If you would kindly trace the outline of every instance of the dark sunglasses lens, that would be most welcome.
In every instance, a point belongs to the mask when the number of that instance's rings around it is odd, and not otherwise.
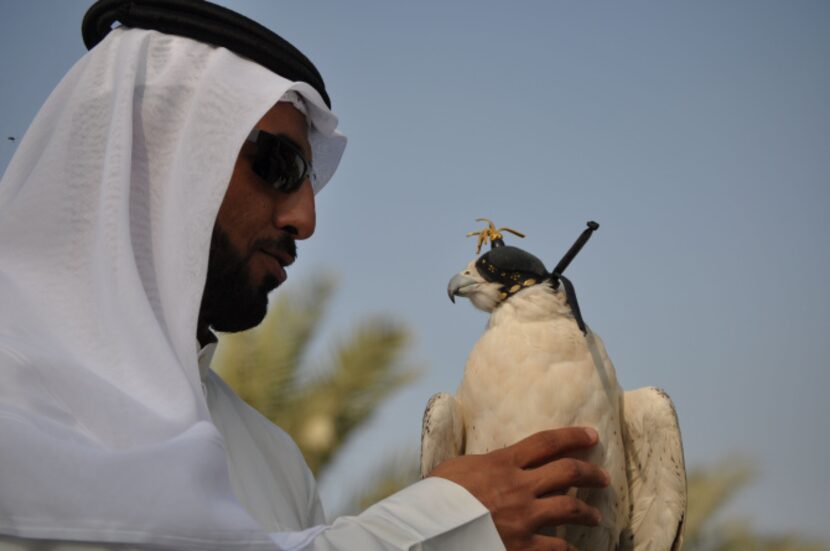
[[[269,150],[258,155],[253,164],[254,172],[280,192],[289,193],[295,191],[301,186],[307,175],[307,165],[301,154],[292,147],[284,142],[276,142]]]
[[[306,165],[301,155],[290,147],[283,144],[276,153],[281,170],[281,176],[274,182],[274,186],[281,191],[286,192],[294,191],[299,188],[305,178],[306,172]]]

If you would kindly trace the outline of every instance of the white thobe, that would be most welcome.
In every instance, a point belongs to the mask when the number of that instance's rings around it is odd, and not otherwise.
[[[275,539],[275,549],[319,551],[334,550],[466,550],[487,551],[504,549],[488,510],[461,486],[442,478],[433,477],[422,480],[372,506],[358,516],[342,517],[327,526],[314,479],[299,449],[289,436],[240,399],[209,366],[215,345],[209,345],[200,354],[200,372],[212,419],[224,440],[231,482],[235,495],[249,513]],[[133,551],[136,546],[80,542],[18,539],[0,536],[0,551]]]

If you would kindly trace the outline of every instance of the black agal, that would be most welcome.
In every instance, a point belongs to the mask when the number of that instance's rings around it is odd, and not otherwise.
[[[316,90],[330,109],[331,103],[321,76],[310,60],[291,44],[275,33],[258,23],[228,9],[203,0],[99,0],[89,8],[83,20],[82,27],[83,40],[87,48],[91,49],[107,35],[116,21],[125,26],[153,30],[185,37],[228,49],[259,64],[289,80],[306,82]]]

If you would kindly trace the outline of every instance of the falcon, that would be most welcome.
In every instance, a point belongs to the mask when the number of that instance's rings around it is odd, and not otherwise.
[[[489,240],[492,248],[451,279],[447,291],[453,303],[456,296],[468,298],[475,307],[491,314],[486,329],[470,353],[457,394],[439,393],[430,398],[423,419],[421,446],[421,472],[424,477],[438,464],[457,455],[485,453],[508,446],[538,431],[569,426],[590,426],[597,430],[600,442],[582,458],[604,467],[611,475],[611,484],[605,489],[571,489],[572,494],[600,510],[603,518],[600,527],[560,526],[554,532],[581,550],[679,550],[682,544],[686,502],[686,476],[681,438],[675,409],[667,393],[652,386],[624,393],[617,380],[615,370],[601,339],[584,323],[573,286],[562,273],[599,226],[591,221],[557,266],[549,273],[541,260],[519,248],[504,244],[502,230],[523,237],[521,233],[505,228],[497,229],[488,219],[478,219],[489,224],[487,229],[467,235],[479,235],[477,252]]]

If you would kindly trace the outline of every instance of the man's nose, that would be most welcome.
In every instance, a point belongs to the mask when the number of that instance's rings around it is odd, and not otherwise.
[[[279,198],[274,203],[274,223],[277,228],[291,234],[297,239],[306,239],[313,234],[316,226],[315,198],[310,179],[307,179],[295,192],[286,194],[279,194]]]

